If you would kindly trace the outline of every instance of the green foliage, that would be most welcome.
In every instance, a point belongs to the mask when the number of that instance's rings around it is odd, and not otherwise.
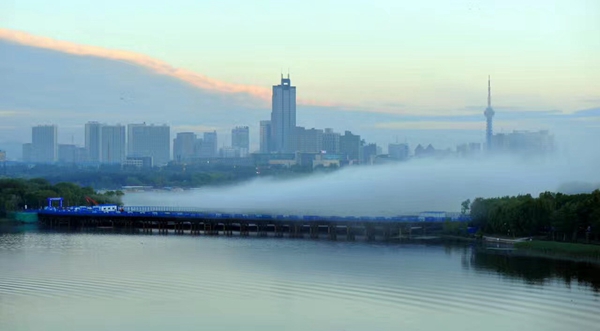
[[[516,243],[515,246],[520,249],[524,249],[541,252],[545,254],[556,255],[565,255],[582,258],[593,258],[600,259],[600,246],[596,245],[590,245],[574,243],[563,243],[547,241],[530,241],[528,242],[524,242]]]
[[[469,198],[461,203],[461,214],[463,215],[467,214],[470,209],[470,206],[471,202]]]
[[[588,226],[592,229],[591,235],[597,237],[600,232],[600,189],[588,194],[569,195],[558,193],[545,192],[534,198],[530,195],[522,195],[514,197],[507,197],[487,199],[477,198],[471,203],[471,218],[474,225],[480,227],[486,233],[501,234],[515,236],[523,236],[546,235],[555,239],[570,240],[574,241],[585,236]]]
[[[121,205],[121,197],[124,193],[120,191],[110,191],[103,194],[99,194],[90,187],[84,187],[71,183],[62,182],[52,186],[46,179],[36,178],[31,180],[19,179],[0,179],[0,214],[4,215],[10,211],[20,210],[25,208],[34,209],[46,206],[48,197],[62,197],[64,200],[63,206],[75,206],[87,204],[85,197],[89,197],[101,204],[106,203],[118,204]]]
[[[442,232],[447,235],[464,236],[466,236],[468,232],[468,225],[464,222],[453,222],[449,220],[448,220],[444,222]]]

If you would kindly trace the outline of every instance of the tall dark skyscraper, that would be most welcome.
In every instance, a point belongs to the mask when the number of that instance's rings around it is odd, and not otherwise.
[[[295,138],[296,116],[296,87],[291,85],[289,74],[287,78],[281,77],[281,84],[273,86],[272,101],[271,126],[271,136],[272,152],[290,153],[295,152]]]
[[[486,147],[487,151],[492,150],[493,125],[493,117],[495,113],[492,107],[491,102],[491,81],[488,75],[488,103],[486,108],[484,114],[486,118]]]

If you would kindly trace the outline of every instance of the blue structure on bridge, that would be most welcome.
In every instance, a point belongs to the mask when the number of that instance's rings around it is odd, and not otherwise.
[[[176,207],[142,206],[127,206],[120,208],[104,208],[112,205],[103,205],[91,207],[55,207],[49,206],[37,212],[41,215],[71,216],[123,217],[173,219],[183,220],[188,219],[195,219],[261,221],[304,221],[349,222],[374,222],[378,223],[385,222],[403,222],[407,223],[424,222],[440,222],[449,221],[466,222],[470,221],[470,216],[457,213],[449,213],[438,211],[429,211],[411,215],[385,216],[336,216],[268,214],[246,213],[233,213],[199,210],[194,208]]]

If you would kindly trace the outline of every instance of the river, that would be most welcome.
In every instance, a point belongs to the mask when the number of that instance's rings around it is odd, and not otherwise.
[[[35,226],[4,226],[0,230],[0,330],[87,330],[436,330],[598,330],[600,320],[600,266],[589,264],[516,256],[469,246],[376,243],[297,239],[255,238],[117,233],[107,230],[88,232],[62,232],[38,230]]]

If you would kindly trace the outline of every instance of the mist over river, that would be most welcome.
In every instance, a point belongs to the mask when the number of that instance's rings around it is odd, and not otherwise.
[[[137,206],[167,206],[190,207],[229,212],[251,212],[275,214],[306,214],[326,216],[391,216],[432,210],[445,211],[460,211],[460,203],[467,199],[494,197],[510,195],[529,194],[535,196],[545,191],[573,193],[593,190],[600,182],[600,173],[595,166],[599,160],[589,160],[584,156],[575,158],[523,159],[502,157],[479,159],[424,159],[387,165],[363,167],[350,167],[329,173],[312,175],[293,179],[259,178],[255,180],[224,186],[210,186],[179,192],[143,192],[126,194],[123,200],[126,205]]]

